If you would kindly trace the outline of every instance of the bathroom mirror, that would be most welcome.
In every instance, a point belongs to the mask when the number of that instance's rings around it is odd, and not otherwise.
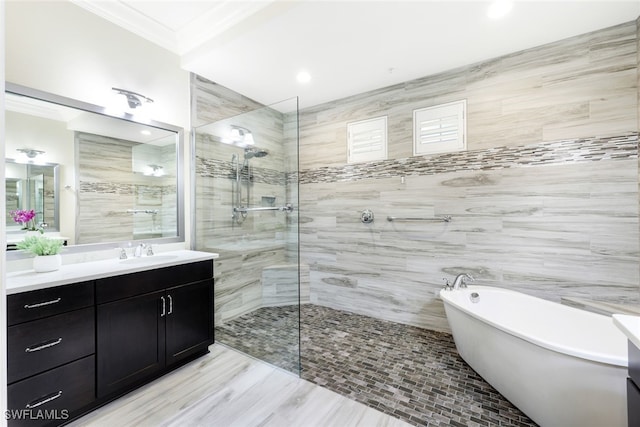
[[[8,214],[16,208],[34,209],[47,225],[46,232],[64,238],[72,252],[130,246],[137,240],[147,243],[167,243],[184,241],[184,210],[182,176],[183,131],[178,127],[137,117],[125,112],[110,112],[105,108],[6,82],[5,132],[7,213],[7,241],[21,239],[23,232]],[[21,257],[20,253],[10,251],[8,258]]]

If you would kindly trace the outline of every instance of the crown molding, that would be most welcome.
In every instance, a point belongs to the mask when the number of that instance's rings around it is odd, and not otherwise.
[[[109,1],[69,0],[74,4],[174,53],[182,55],[193,50],[218,36],[258,12],[270,6],[275,0],[252,1],[240,2],[231,0],[211,2],[211,7],[204,13],[198,15],[186,25],[175,31],[141,12],[128,4],[133,2],[118,0]]]

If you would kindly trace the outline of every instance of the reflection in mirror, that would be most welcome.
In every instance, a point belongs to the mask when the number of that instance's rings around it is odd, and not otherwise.
[[[21,226],[12,220],[10,212],[17,210],[34,210],[36,215],[34,223],[38,226],[42,225],[49,231],[59,231],[58,216],[58,165],[53,163],[33,164],[25,164],[19,163],[12,159],[6,159],[5,164],[5,173],[6,207],[7,215],[6,228],[8,232],[21,232]]]
[[[69,244],[83,250],[105,249],[109,247],[127,247],[131,241],[143,239],[152,243],[184,242],[184,220],[182,182],[180,169],[182,161],[182,130],[177,127],[147,120],[139,124],[131,114],[107,114],[104,108],[12,84],[7,82],[5,121],[6,156],[16,160],[7,159],[7,212],[13,210],[13,206],[27,207],[41,213],[37,223],[47,222],[46,232],[63,237]],[[8,237],[21,239],[20,229],[8,215]],[[19,166],[29,170],[10,172],[10,168]],[[57,179],[50,180],[52,172]],[[54,208],[59,201],[59,209]]]

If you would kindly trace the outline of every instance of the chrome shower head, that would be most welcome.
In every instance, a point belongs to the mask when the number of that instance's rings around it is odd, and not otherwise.
[[[268,155],[268,153],[266,150],[254,148],[246,148],[244,154],[244,158],[246,159],[250,159],[255,157],[258,158],[264,157]]]

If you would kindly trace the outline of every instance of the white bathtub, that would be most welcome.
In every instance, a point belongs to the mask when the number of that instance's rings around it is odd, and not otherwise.
[[[544,427],[627,427],[626,403],[627,339],[610,318],[505,289],[480,286],[470,286],[465,289],[440,292],[456,346],[460,355],[473,369],[512,403],[538,424]],[[478,302],[472,303],[470,295],[475,292],[480,296]]]

